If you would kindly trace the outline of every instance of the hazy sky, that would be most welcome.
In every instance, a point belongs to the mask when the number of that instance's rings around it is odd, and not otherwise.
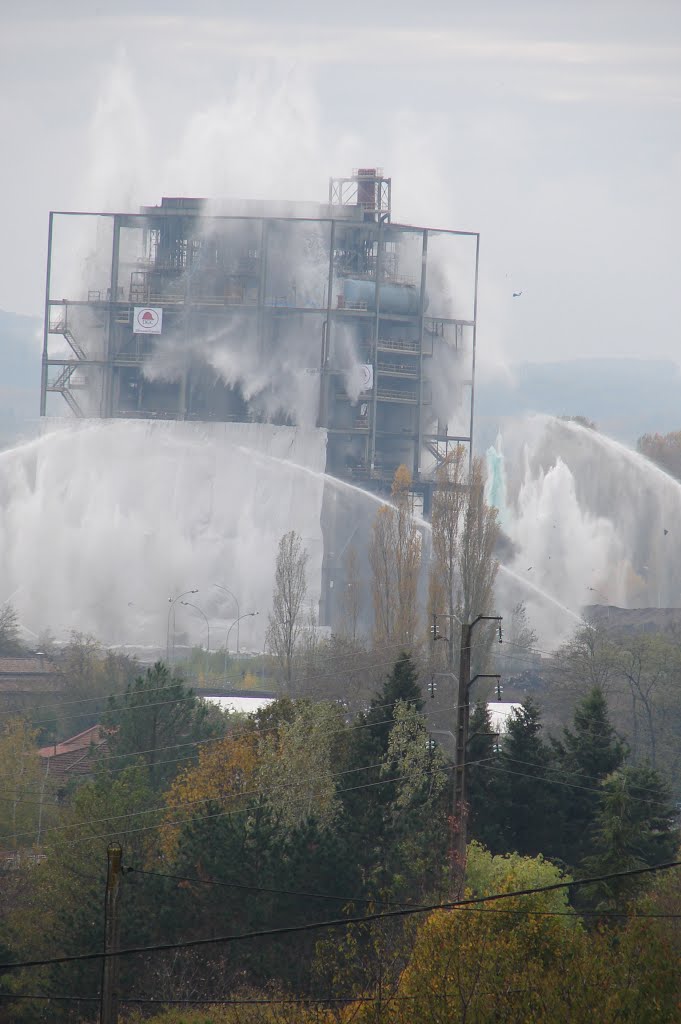
[[[479,352],[483,363],[614,355],[678,357],[681,316],[681,4],[675,2],[508,0],[475,4],[454,2],[317,4],[258,0],[191,3],[3,0],[0,28],[0,101],[2,249],[0,256],[0,309],[41,314],[49,209],[126,209],[157,202],[164,193],[325,200],[329,175],[348,173],[353,166],[381,166],[393,178],[393,219],[482,232]]]

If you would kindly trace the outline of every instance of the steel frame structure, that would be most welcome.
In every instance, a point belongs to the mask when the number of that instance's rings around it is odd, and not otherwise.
[[[321,207],[318,218],[260,212],[256,215],[207,212],[202,200],[170,199],[136,213],[51,212],[49,222],[40,415],[48,414],[48,396],[59,393],[76,416],[225,420],[254,418],[241,397],[218,379],[187,369],[173,383],[154,384],[143,372],[155,346],[165,344],[163,335],[151,338],[133,333],[133,310],[139,306],[159,307],[177,345],[243,324],[245,342],[263,349],[294,332],[316,335],[317,363],[306,368],[319,376],[318,425],[328,431],[328,472],[380,491],[388,490],[397,465],[407,463],[427,514],[434,481],[433,469],[456,443],[472,446],[479,247],[479,234],[396,224],[390,220],[390,180],[374,169],[330,182],[330,207]],[[110,236],[106,254],[109,269],[102,286],[68,299],[51,294],[55,225],[63,218],[105,217]],[[433,238],[468,239],[473,248],[471,314],[459,317],[453,308],[429,309]],[[439,348],[461,351],[462,369],[459,386],[469,393],[470,411],[465,430],[453,433],[433,414],[431,395]],[[317,240],[325,279],[324,294],[302,295],[276,266],[288,240],[312,236]],[[359,395],[348,386],[348,370],[339,359],[340,339],[351,337],[356,359],[371,370],[371,388]],[[138,240],[135,259],[123,258],[130,235]],[[54,352],[54,336],[61,337],[61,351]]]

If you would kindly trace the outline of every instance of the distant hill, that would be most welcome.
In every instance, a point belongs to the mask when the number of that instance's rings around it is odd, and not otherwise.
[[[0,447],[5,447],[19,439],[35,432],[35,424],[39,414],[40,379],[41,367],[40,319],[0,310]]]
[[[505,418],[532,412],[559,415],[580,415],[594,421],[602,432],[631,445],[645,432],[667,432],[681,429],[681,370],[673,361],[660,360],[595,358],[547,363],[525,363],[513,367],[513,384],[502,384],[481,372],[476,379],[476,428],[478,449],[492,443],[498,427]]]

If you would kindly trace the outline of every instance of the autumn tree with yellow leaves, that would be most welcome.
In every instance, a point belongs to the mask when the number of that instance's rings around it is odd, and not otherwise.
[[[492,612],[494,588],[498,567],[494,552],[499,532],[496,509],[489,506],[485,499],[485,470],[482,458],[474,458],[469,468],[467,451],[460,444],[443,461],[438,470],[432,508],[432,542],[429,575],[428,605],[429,623],[437,616],[438,627],[442,635],[447,637],[447,658],[450,668],[454,665],[455,651],[458,647],[458,622],[470,622],[477,615]],[[437,644],[435,654],[441,656],[445,654]]]
[[[374,641],[377,646],[403,646],[407,649],[414,644],[418,636],[419,622],[417,594],[422,552],[421,536],[412,516],[410,488],[413,480],[407,466],[400,465],[395,473],[391,494],[392,503],[381,506],[374,521],[369,550],[369,559],[372,575],[371,587],[374,613]]]

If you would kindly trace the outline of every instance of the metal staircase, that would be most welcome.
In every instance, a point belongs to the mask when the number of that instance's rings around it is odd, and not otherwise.
[[[47,391],[61,394],[75,416],[82,418],[84,414],[72,392],[72,378],[80,363],[87,361],[87,355],[72,333],[66,319],[64,318],[49,324],[49,332],[55,334],[60,334],[64,337],[75,356],[76,360],[52,360],[62,367],[55,379],[47,382]]]

